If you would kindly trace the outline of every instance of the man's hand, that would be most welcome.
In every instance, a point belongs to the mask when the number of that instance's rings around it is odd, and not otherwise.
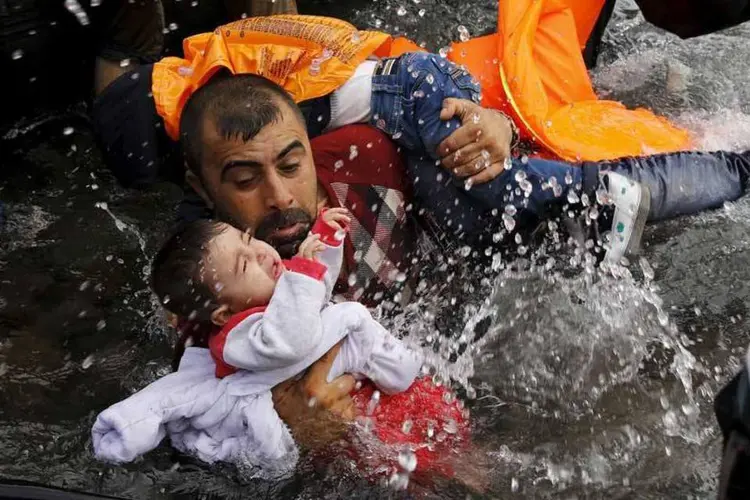
[[[297,442],[309,449],[327,445],[341,438],[348,428],[347,422],[356,417],[353,401],[349,394],[354,389],[355,379],[350,375],[346,374],[335,379],[330,384],[326,380],[328,374],[341,346],[340,342],[330,350],[319,360],[310,367],[302,379],[295,381],[286,381],[275,387],[272,391],[274,406],[281,419],[289,426]]]
[[[444,100],[440,116],[440,120],[448,120],[456,116],[463,124],[438,146],[438,151],[443,166],[460,178],[468,178],[467,182],[475,185],[491,181],[505,170],[506,159],[510,158],[513,135],[513,126],[505,115],[494,110],[481,107],[469,100],[449,98]]]

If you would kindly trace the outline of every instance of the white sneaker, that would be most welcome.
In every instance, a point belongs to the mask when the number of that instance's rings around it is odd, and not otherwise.
[[[608,186],[607,195],[614,207],[609,248],[607,250],[604,258],[606,262],[619,264],[622,258],[627,255],[634,255],[639,252],[641,239],[650,209],[650,192],[647,186],[614,172],[606,172],[601,177],[607,177]]]

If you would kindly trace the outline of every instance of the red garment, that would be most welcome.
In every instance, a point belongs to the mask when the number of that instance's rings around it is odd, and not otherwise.
[[[437,386],[428,378],[420,378],[415,381],[407,391],[389,396],[381,393],[379,402],[369,416],[372,420],[374,434],[386,447],[375,445],[370,449],[357,449],[356,458],[364,467],[367,472],[378,472],[385,463],[389,469],[387,473],[398,471],[398,453],[408,446],[417,457],[416,473],[438,473],[449,478],[453,473],[451,462],[469,443],[470,436],[468,413],[445,385]],[[369,382],[353,395],[358,415],[367,418],[375,386]],[[432,427],[432,437],[427,434]]]

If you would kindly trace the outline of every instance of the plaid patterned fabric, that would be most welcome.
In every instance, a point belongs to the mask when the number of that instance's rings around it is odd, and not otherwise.
[[[348,299],[366,303],[381,302],[383,297],[393,298],[397,302],[406,301],[411,294],[406,273],[412,265],[412,259],[416,256],[418,229],[408,209],[411,195],[404,171],[402,160],[395,146],[384,134],[370,127],[354,125],[343,128],[313,139],[313,151],[319,178],[332,203],[347,208],[353,215],[349,236],[345,242],[345,258],[349,276],[341,280],[335,292]],[[341,145],[350,145],[349,150]]]

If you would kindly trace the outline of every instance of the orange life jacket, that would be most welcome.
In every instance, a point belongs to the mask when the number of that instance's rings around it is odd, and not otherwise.
[[[483,105],[505,111],[514,119],[525,137],[533,139],[551,155],[572,161],[612,159],[620,157],[689,149],[689,134],[647,110],[629,110],[617,102],[597,100],[581,52],[605,0],[499,0],[498,34],[454,44],[448,58],[466,67],[482,84]],[[345,82],[360,63],[370,56],[387,57],[421,49],[408,40],[373,31],[360,31],[344,21],[322,17],[289,15],[246,19],[223,26],[212,33],[193,36],[184,41],[184,58],[167,57],[154,66],[152,88],[158,113],[163,117],[167,134],[177,140],[182,108],[191,94],[222,67],[234,73],[253,73],[266,77],[285,88],[297,102],[329,94]]]
[[[280,16],[250,18],[219,27],[212,33],[199,34],[188,38],[183,42],[184,58],[167,57],[154,65],[152,89],[157,111],[163,117],[168,135],[176,140],[178,136],[181,112],[190,95],[220,69],[225,68],[235,74],[252,73],[268,78],[286,89],[297,102],[326,95],[340,87],[353,73],[357,66],[370,56],[389,57],[392,48],[400,53],[419,48],[405,40],[395,40],[387,34],[373,31],[360,31],[348,23],[337,19],[313,16],[284,15]]]

